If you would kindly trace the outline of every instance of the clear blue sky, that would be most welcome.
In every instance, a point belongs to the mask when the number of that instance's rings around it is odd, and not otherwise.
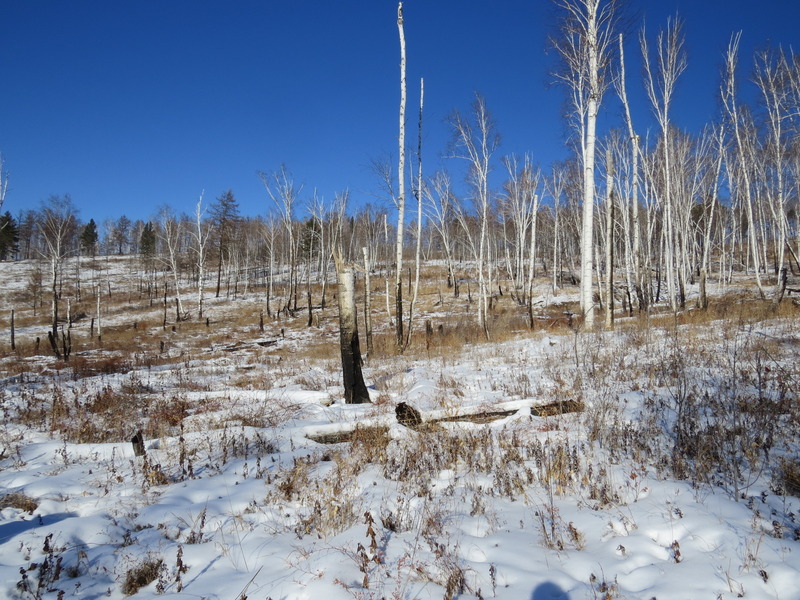
[[[399,55],[395,0],[263,0],[259,1],[151,0],[124,2],[104,0],[3,0],[0,4],[0,145],[11,179],[4,210],[35,208],[51,194],[71,194],[83,220],[127,217],[147,219],[163,204],[190,213],[202,189],[208,202],[231,187],[245,215],[264,214],[270,205],[256,171],[273,171],[285,163],[308,198],[315,188],[326,200],[349,188],[353,204],[377,201],[378,182],[368,166],[372,159],[396,154]],[[547,52],[547,35],[553,28],[551,3],[546,0],[407,0],[404,4],[409,86],[408,141],[415,144],[419,76],[425,76],[426,100],[425,167],[429,173],[448,162],[441,158],[450,135],[444,121],[451,109],[468,110],[475,91],[484,95],[503,139],[499,154],[530,152],[543,166],[566,156],[562,111],[564,89],[550,85],[556,56]],[[677,126],[693,131],[716,116],[720,58],[732,31],[742,29],[742,80],[749,75],[753,48],[780,44],[800,50],[800,3],[793,0],[631,0],[631,8],[639,14],[635,33],[644,18],[653,34],[677,10],[685,20],[689,66],[678,87],[674,117]],[[627,43],[628,82],[632,95],[641,89],[637,43],[632,36]],[[647,105],[636,102],[634,118],[639,129],[653,125]],[[607,118],[614,120],[620,109],[612,95],[603,103]]]

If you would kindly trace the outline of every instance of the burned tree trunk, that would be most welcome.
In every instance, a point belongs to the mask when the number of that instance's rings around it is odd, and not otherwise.
[[[352,266],[342,264],[337,260],[338,293],[340,332],[340,343],[345,399],[345,403],[366,403],[370,402],[368,391],[364,382],[361,368],[362,362],[358,335],[355,296],[355,274]]]
[[[373,352],[372,322],[371,317],[371,289],[370,266],[368,252],[367,248],[363,246],[362,251],[364,259],[365,279],[365,293],[364,302],[365,324],[365,332],[368,356]]]

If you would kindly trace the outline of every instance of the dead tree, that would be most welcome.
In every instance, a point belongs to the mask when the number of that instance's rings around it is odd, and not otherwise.
[[[373,352],[372,319],[371,310],[372,312],[371,299],[371,285],[369,253],[367,247],[363,247],[362,251],[364,259],[365,279],[365,293],[364,302],[365,324],[365,332],[368,356]]]
[[[399,133],[398,137],[399,153],[398,176],[398,195],[397,199],[398,211],[398,220],[396,250],[395,297],[396,343],[397,349],[402,350],[404,341],[403,330],[402,272],[405,210],[405,121],[406,99],[406,49],[404,32],[403,9],[402,2],[398,2],[397,24],[399,34],[401,55],[400,68],[400,80],[401,96],[399,114]]]
[[[340,342],[345,402],[351,404],[366,403],[370,402],[369,394],[364,381],[361,368],[362,363],[357,324],[357,315],[355,297],[355,276],[354,269],[351,265],[345,264],[338,255],[336,261],[338,285],[338,294],[340,333]]]

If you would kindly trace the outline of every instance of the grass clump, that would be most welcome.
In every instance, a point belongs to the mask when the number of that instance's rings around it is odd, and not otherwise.
[[[11,508],[15,508],[32,514],[37,509],[39,504],[37,500],[21,492],[16,492],[3,495],[0,499],[0,509]]]
[[[153,582],[158,577],[163,565],[163,560],[159,558],[149,557],[143,562],[128,570],[125,575],[125,579],[122,586],[122,591],[127,597],[136,593],[142,588]]]

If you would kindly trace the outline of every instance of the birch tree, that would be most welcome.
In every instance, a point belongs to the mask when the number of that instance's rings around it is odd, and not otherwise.
[[[286,248],[288,255],[289,276],[288,295],[284,309],[291,313],[297,308],[297,250],[294,229],[294,219],[295,207],[300,191],[295,185],[292,176],[283,164],[278,171],[271,174],[259,173],[260,177],[268,195],[278,210],[281,222],[286,234]]]
[[[725,71],[721,94],[723,104],[726,112],[733,141],[733,158],[738,167],[735,172],[735,176],[731,178],[731,184],[745,210],[748,228],[748,243],[755,274],[756,283],[761,297],[765,299],[765,293],[761,278],[761,265],[753,207],[752,188],[752,136],[748,136],[745,118],[738,104],[736,85],[736,70],[738,59],[738,50],[742,32],[732,35],[725,57]]]
[[[574,124],[579,135],[583,174],[583,206],[582,211],[580,303],[586,326],[591,329],[594,325],[593,268],[595,181],[595,154],[597,117],[604,93],[612,79],[610,69],[613,47],[613,37],[617,18],[618,0],[552,0],[562,14],[560,35],[553,43],[563,63],[564,69],[555,75],[569,90]]]
[[[641,252],[641,235],[639,193],[639,163],[640,151],[639,138],[634,128],[627,92],[625,76],[625,65],[623,43],[623,34],[618,34],[619,48],[620,74],[616,81],[616,89],[624,108],[625,118],[630,144],[630,167],[627,180],[626,191],[619,199],[623,207],[623,222],[625,237],[625,253],[626,275],[628,282],[628,296],[632,282],[636,295],[640,311],[647,309],[648,299],[644,292],[645,288]]]
[[[477,314],[478,324],[488,338],[488,326],[487,321],[489,297],[486,275],[484,270],[488,249],[488,229],[490,200],[489,177],[492,156],[499,145],[499,136],[496,131],[495,124],[487,108],[483,96],[477,95],[472,107],[472,119],[466,119],[457,111],[452,113],[449,120],[454,134],[454,145],[453,156],[468,161],[468,182],[472,191],[472,198],[479,221],[480,232],[476,248],[476,267],[479,299]]]
[[[662,141],[663,197],[664,215],[667,289],[671,308],[674,312],[678,309],[675,276],[676,272],[674,250],[676,243],[676,237],[674,219],[673,177],[671,147],[670,110],[677,80],[686,68],[687,64],[686,55],[683,49],[682,20],[677,17],[668,19],[666,29],[658,32],[656,47],[656,65],[653,66],[644,28],[641,32],[640,39],[644,67],[646,91],[662,133]]]
[[[357,313],[355,299],[355,276],[354,267],[343,260],[340,250],[336,248],[335,257],[338,285],[338,294],[340,333],[340,347],[342,364],[344,395],[346,403],[370,403],[369,393],[364,381],[362,371],[362,360],[357,323]]]
[[[417,156],[418,162],[417,183],[414,189],[414,194],[417,201],[417,223],[415,257],[415,273],[412,297],[409,306],[408,329],[406,336],[405,346],[407,347],[411,341],[411,335],[413,323],[413,316],[414,308],[418,298],[418,293],[420,273],[422,238],[423,208],[424,186],[422,163],[422,133],[424,97],[424,79],[420,79],[420,103],[418,127],[418,143]]]
[[[70,250],[70,242],[76,228],[76,210],[69,195],[63,197],[51,196],[42,206],[38,226],[44,246],[43,254],[50,264],[50,278],[52,297],[52,318],[51,331],[52,339],[57,340],[59,314],[58,309],[60,282],[64,262]]]
[[[552,169],[550,177],[546,180],[545,185],[553,204],[553,222],[552,287],[554,294],[558,288],[561,271],[560,258],[560,249],[561,245],[560,240],[562,236],[560,220],[561,211],[560,208],[560,203],[564,190],[566,177],[564,168],[560,165],[554,165]]]
[[[398,349],[402,349],[404,337],[403,332],[402,272],[403,256],[403,244],[405,229],[405,139],[406,83],[406,47],[404,31],[403,8],[403,2],[398,2],[397,23],[400,45],[400,97],[398,147],[399,151],[398,166],[398,194],[397,198],[398,214],[398,221],[396,243],[395,304],[396,345]]]
[[[193,248],[196,260],[195,264],[197,271],[197,297],[198,319],[203,319],[204,297],[204,288],[205,266],[207,245],[209,240],[210,228],[208,224],[203,218],[205,211],[202,205],[204,192],[201,192],[200,196],[195,208],[195,214],[194,227],[191,235],[193,239]]]
[[[433,177],[426,189],[429,222],[437,232],[441,240],[444,251],[447,270],[447,286],[453,288],[455,298],[459,295],[458,281],[455,275],[453,264],[453,246],[451,224],[454,218],[454,196],[450,176],[446,171],[438,171]]]
[[[763,51],[756,54],[754,79],[761,93],[763,106],[766,116],[766,128],[767,132],[765,169],[767,176],[766,186],[769,192],[767,198],[773,224],[773,243],[775,259],[776,286],[773,296],[773,303],[778,304],[783,296],[782,274],[785,267],[785,250],[788,240],[788,225],[786,216],[787,184],[785,174],[786,170],[786,140],[791,118],[792,102],[789,72],[789,62],[781,49],[776,53]]]
[[[0,155],[0,209],[1,211],[7,194],[8,189],[9,177],[8,173],[5,167],[5,161],[1,152]]]
[[[177,321],[182,320],[185,314],[183,308],[179,280],[180,266],[179,251],[182,235],[183,235],[181,223],[175,216],[169,207],[163,207],[159,213],[159,236],[167,250],[166,265],[172,274],[176,297],[177,311]]]

